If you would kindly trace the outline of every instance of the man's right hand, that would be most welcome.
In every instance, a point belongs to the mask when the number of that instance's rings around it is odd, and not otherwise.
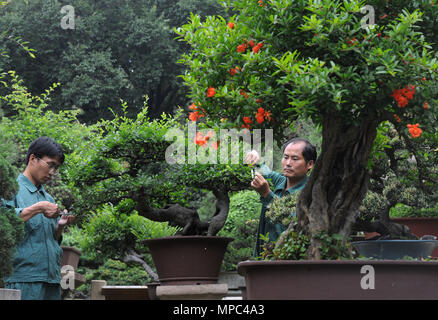
[[[60,210],[57,204],[52,203],[47,201],[42,201],[37,203],[39,206],[41,211],[44,215],[45,217],[50,218],[56,218],[59,216]]]

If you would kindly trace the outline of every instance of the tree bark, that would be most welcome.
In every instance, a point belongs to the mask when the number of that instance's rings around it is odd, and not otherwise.
[[[311,243],[308,253],[309,259],[320,259],[319,243],[315,236],[322,231],[330,235],[335,233],[349,236],[358,211],[368,189],[369,175],[367,163],[377,131],[379,121],[372,117],[368,118],[363,118],[360,124],[354,125],[346,123],[339,112],[332,112],[323,115],[322,145],[321,153],[316,162],[307,184],[299,197],[297,205],[297,216],[299,220],[299,228],[306,231],[310,235]]]

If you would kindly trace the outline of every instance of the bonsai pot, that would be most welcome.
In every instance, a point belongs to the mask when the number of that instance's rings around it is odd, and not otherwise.
[[[413,258],[420,259],[429,258],[438,244],[438,240],[367,240],[363,241],[357,241],[351,243],[358,252],[365,257],[379,259],[389,259],[391,260],[402,259],[407,256]]]
[[[314,299],[323,300],[370,300],[383,299],[390,300],[419,299],[438,299],[438,262],[432,261],[358,260],[304,260],[292,261],[286,260],[282,261],[246,261],[238,264],[238,273],[246,278],[247,299],[268,300]],[[367,271],[371,268],[373,272],[364,271],[363,266],[367,266]],[[373,286],[366,286],[367,282]]]
[[[106,300],[150,300],[149,293],[149,286],[103,286],[101,290],[102,295],[104,295]]]
[[[217,283],[222,262],[228,244],[233,238],[209,236],[173,236],[147,240],[143,241],[149,248],[159,277],[160,285],[182,285],[205,284],[215,284]]]
[[[80,257],[81,255],[81,251],[74,247],[66,246],[61,246],[63,253],[61,264],[61,267],[65,265],[69,265],[73,267],[76,270],[78,266]]]
[[[405,218],[395,218],[391,219],[392,222],[401,224],[405,225],[409,228],[411,232],[420,238],[425,235],[433,235],[438,237],[438,218],[416,217],[409,217]],[[432,258],[438,258],[438,247],[432,253]]]

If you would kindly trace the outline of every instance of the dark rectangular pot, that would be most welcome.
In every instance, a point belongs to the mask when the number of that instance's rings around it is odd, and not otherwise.
[[[274,300],[390,300],[415,300],[438,299],[438,262],[434,261],[357,260],[334,261],[318,260],[312,261],[306,260],[298,261],[248,261],[239,263],[237,272],[245,277],[247,292],[247,299]]]

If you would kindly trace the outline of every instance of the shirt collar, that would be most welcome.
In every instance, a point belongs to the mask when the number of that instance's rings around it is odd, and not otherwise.
[[[34,193],[38,191],[43,192],[44,194],[46,193],[44,187],[41,185],[38,187],[35,186],[25,175],[21,173],[17,179],[19,183],[27,188],[29,192]]]
[[[306,175],[302,181],[286,190],[289,193],[291,193],[302,188],[307,182],[308,180],[308,176]],[[287,178],[285,177],[284,181],[278,185],[275,189],[275,191],[282,190],[283,190],[286,188],[287,182]]]

